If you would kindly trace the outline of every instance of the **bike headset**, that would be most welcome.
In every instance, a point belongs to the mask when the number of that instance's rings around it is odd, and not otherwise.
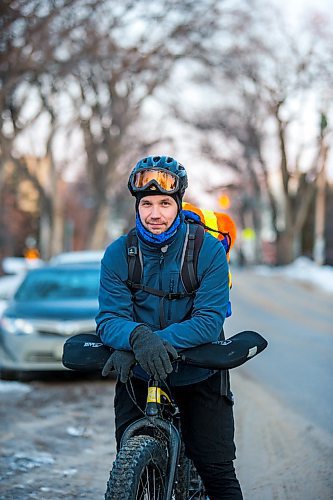
[[[168,156],[148,156],[138,161],[131,173],[129,178],[128,185],[129,190],[136,199],[136,209],[141,198],[152,195],[166,194],[172,197],[177,203],[179,212],[182,206],[182,199],[188,184],[187,174],[184,166],[175,159]]]

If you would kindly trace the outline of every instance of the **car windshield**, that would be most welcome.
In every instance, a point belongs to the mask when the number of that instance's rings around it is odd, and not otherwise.
[[[19,289],[17,291],[15,295],[15,300],[26,301],[43,301],[73,299],[96,299],[98,295],[99,279],[99,269],[67,269],[46,270],[29,273]]]

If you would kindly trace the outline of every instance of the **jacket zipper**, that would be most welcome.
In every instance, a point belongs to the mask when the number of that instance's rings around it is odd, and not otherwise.
[[[172,302],[170,299],[168,302],[168,313],[167,317],[168,321],[171,319],[171,310]],[[175,283],[174,278],[171,278],[170,281],[170,293],[174,293],[174,287]]]
[[[164,253],[161,252],[160,257],[159,263],[160,265],[159,282],[159,289],[162,290],[162,271],[164,260]]]
[[[168,246],[166,246],[161,248],[160,260],[159,261],[160,266],[159,281],[159,289],[163,291],[162,275],[162,271],[164,260],[164,255],[167,250]],[[165,328],[166,324],[165,318],[164,299],[162,296],[160,299],[160,325],[161,329]]]

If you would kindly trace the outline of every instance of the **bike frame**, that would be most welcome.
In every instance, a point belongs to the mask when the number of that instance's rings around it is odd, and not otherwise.
[[[169,456],[167,474],[168,481],[164,500],[171,500],[173,487],[175,481],[177,465],[178,465],[182,441],[180,429],[179,409],[166,392],[162,390],[158,381],[153,380],[149,382],[145,412],[145,416],[129,425],[124,432],[121,441],[120,448],[130,438],[137,435],[151,435],[152,431],[159,431],[166,442],[168,449]],[[166,411],[168,416],[163,416]]]

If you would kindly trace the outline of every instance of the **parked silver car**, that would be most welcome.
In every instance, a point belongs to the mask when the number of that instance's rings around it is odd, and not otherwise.
[[[104,254],[104,250],[86,250],[82,251],[78,251],[64,252],[59,254],[55,256],[50,259],[49,264],[54,265],[62,265],[85,264],[99,264],[101,261]]]
[[[63,345],[68,337],[78,333],[95,333],[95,317],[98,307],[98,293],[100,265],[96,264],[82,264],[80,265],[52,266],[29,271],[0,319],[0,374],[60,370],[65,370],[61,362]]]

